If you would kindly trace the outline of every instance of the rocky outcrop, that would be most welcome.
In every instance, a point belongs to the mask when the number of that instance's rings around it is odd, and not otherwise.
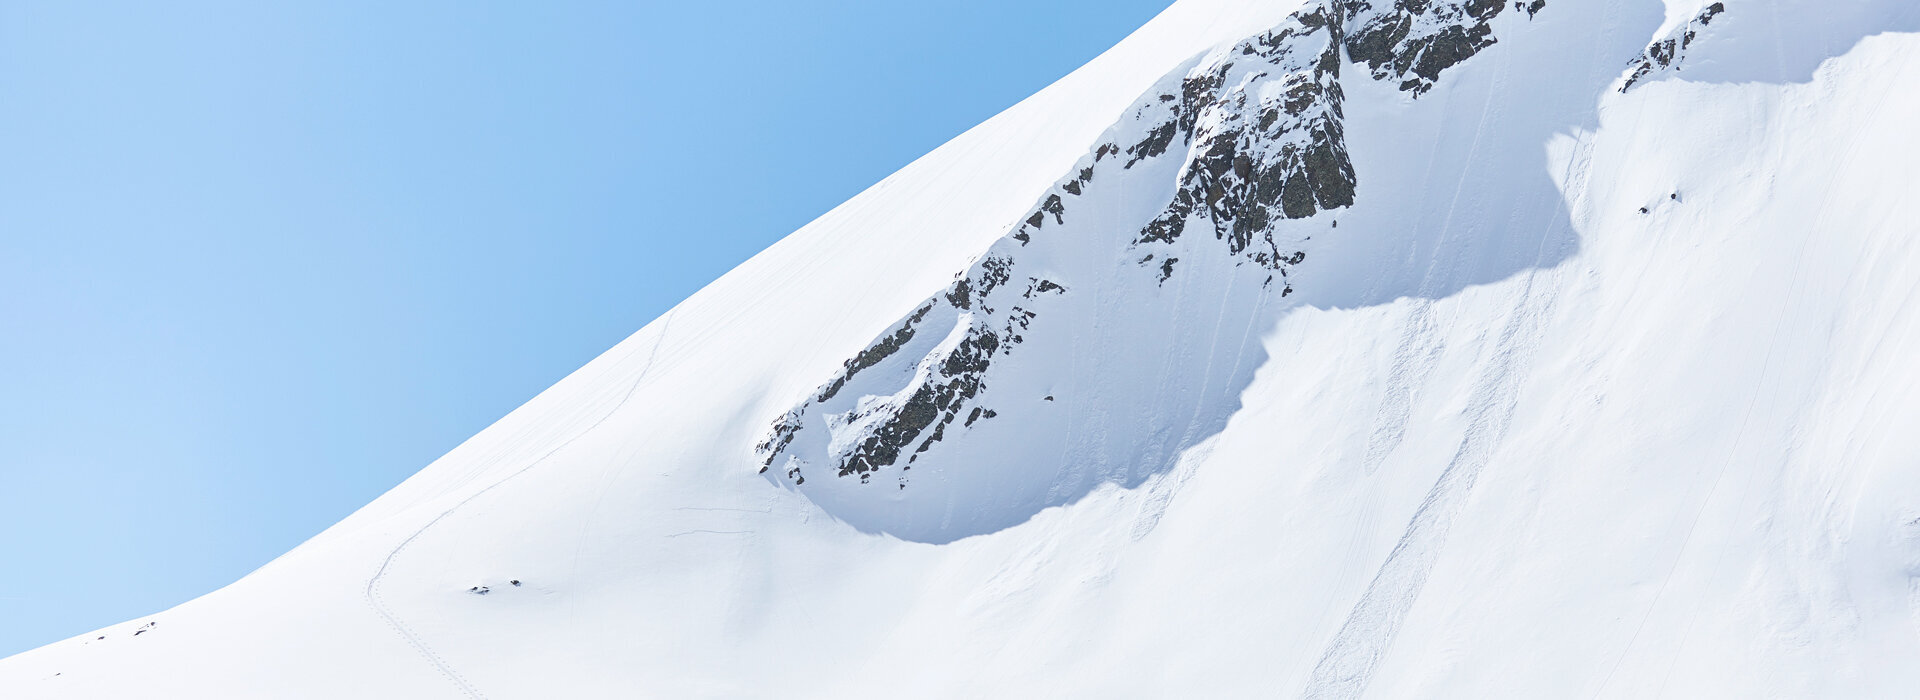
[[[857,430],[858,438],[834,455],[830,471],[839,476],[859,476],[864,480],[874,471],[906,461],[906,465],[944,439],[949,426],[964,417],[962,428],[998,414],[976,403],[996,358],[1010,354],[1039,313],[1028,307],[1036,300],[1066,294],[1066,287],[1047,278],[1026,278],[1023,285],[1011,286],[1014,263],[1010,257],[995,254],[980,259],[943,292],[923,304],[901,324],[844,363],[842,370],[806,403],[785,414],[756,449],[762,459],[761,472],[771,468],[802,429],[811,410],[832,402],[864,372],[890,360],[913,362],[908,390],[837,415],[828,428]],[[926,332],[930,314],[957,325],[944,331],[949,337],[916,357],[895,357]],[[798,485],[806,478],[801,463],[785,467],[784,475]]]
[[[1678,71],[1687,51],[1701,31],[1726,9],[1723,3],[1715,2],[1705,8],[1693,18],[1676,28],[1664,38],[1649,45],[1642,54],[1630,64],[1631,68],[1618,91],[1625,93],[1654,74],[1669,69]]]
[[[1442,72],[1496,43],[1490,22],[1506,8],[1503,0],[1349,0],[1345,4],[1354,21],[1345,43],[1350,60],[1367,66],[1375,80],[1397,81],[1400,89],[1419,96],[1432,88]],[[1523,8],[1516,2],[1516,9],[1526,9],[1530,17],[1546,6],[1544,0],[1536,0]]]
[[[922,457],[1000,412],[989,406],[995,369],[1015,359],[1033,328],[1046,323],[1050,305],[1074,292],[1029,253],[1046,235],[1079,236],[1048,241],[1058,253],[1102,259],[1100,251],[1079,251],[1072,246],[1113,245],[1111,236],[1083,236],[1073,229],[1076,207],[1105,187],[1162,192],[1169,172],[1174,179],[1170,201],[1118,244],[1143,250],[1136,263],[1148,285],[1161,286],[1181,270],[1175,263],[1194,255],[1231,255],[1286,277],[1286,268],[1304,263],[1307,253],[1282,245],[1273,235],[1278,221],[1307,218],[1354,204],[1357,178],[1345,145],[1342,67],[1353,62],[1416,98],[1434,86],[1441,73],[1494,43],[1490,22],[1505,7],[1505,0],[1315,0],[1269,31],[1205,55],[1149,92],[977,262],[852,358],[810,398],[780,417],[756,448],[762,472],[775,468],[795,486],[816,470],[865,481],[894,466],[904,473]],[[1538,0],[1516,6],[1532,15],[1545,5]],[[807,430],[826,433],[805,441]]]
[[[1170,205],[1141,231],[1135,243],[1171,242],[1183,235],[1190,219],[1211,222],[1215,237],[1226,241],[1230,254],[1247,254],[1263,265],[1279,268],[1282,258],[1270,239],[1262,239],[1274,220],[1307,218],[1323,210],[1352,205],[1355,180],[1344,139],[1340,77],[1344,14],[1341,4],[1327,2],[1300,11],[1281,27],[1243,42],[1203,63],[1182,80],[1180,94],[1157,97],[1167,115],[1143,140],[1126,149],[1135,160],[1160,155],[1176,137],[1190,145],[1180,185]]]

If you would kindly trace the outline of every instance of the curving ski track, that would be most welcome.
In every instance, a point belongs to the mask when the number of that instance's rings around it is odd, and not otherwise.
[[[589,426],[523,467],[463,499],[439,514],[404,539],[385,556],[378,568],[368,580],[365,590],[365,597],[370,607],[404,640],[466,696],[478,700],[484,700],[487,696],[443,659],[387,605],[380,595],[380,585],[394,560],[415,540],[448,516],[483,495],[538,466],[585,435],[592,432],[627,404],[647,377],[670,328],[673,314],[672,309],[662,319],[662,326],[645,363],[625,394],[608,412]]]

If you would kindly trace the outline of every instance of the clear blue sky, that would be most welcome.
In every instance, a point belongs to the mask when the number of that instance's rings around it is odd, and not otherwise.
[[[0,657],[174,605],[233,581],[364,504],[752,254],[904,164],[1077,67],[1162,10],[1170,0],[914,0],[790,3],[367,1],[279,2],[0,0]]]

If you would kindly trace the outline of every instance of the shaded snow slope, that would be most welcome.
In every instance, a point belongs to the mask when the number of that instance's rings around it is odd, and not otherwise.
[[[177,608],[0,661],[0,696],[13,697],[1543,697],[1908,697],[1920,681],[1920,385],[1920,133],[1920,13],[1901,1],[1731,0],[1658,70],[1636,69],[1710,4],[1688,0],[1553,0],[1537,3],[1183,1],[1105,56],[875,186],[732,272],[360,512],[239,582]],[[888,462],[866,442],[908,424],[918,391],[953,389]]]

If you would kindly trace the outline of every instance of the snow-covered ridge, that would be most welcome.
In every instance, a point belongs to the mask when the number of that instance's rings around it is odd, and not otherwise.
[[[1162,79],[1021,219],[946,290],[931,297],[860,352],[810,397],[780,417],[755,448],[762,470],[804,489],[810,476],[856,477],[862,485],[891,470],[890,491],[908,490],[912,470],[936,471],[940,485],[991,478],[992,471],[954,457],[949,445],[972,440],[976,424],[997,419],[1028,423],[1032,412],[1073,397],[1028,386],[1004,365],[1025,362],[1058,383],[1058,373],[1075,364],[1057,352],[1029,351],[1027,338],[1047,334],[1061,296],[1092,296],[1106,300],[1153,295],[1186,265],[1221,256],[1265,271],[1259,287],[1282,299],[1293,292],[1289,269],[1306,261],[1309,235],[1283,233],[1279,221],[1313,218],[1353,204],[1356,179],[1344,130],[1342,66],[1349,62],[1369,68],[1363,73],[1418,98],[1447,70],[1496,42],[1490,23],[1507,5],[1484,0],[1369,2],[1362,0],[1314,0],[1264,32],[1213,50]],[[1043,462],[1049,438],[1001,437],[995,460]],[[1082,221],[1082,210],[1133,212],[1160,201],[1149,217]],[[1112,260],[1118,252],[1129,256],[1132,275],[1114,277],[1086,262]],[[1112,430],[1155,430],[1152,426],[1113,425]],[[1545,5],[1514,7],[1530,17]],[[1136,333],[1161,333],[1152,323]]]
[[[770,248],[346,521],[232,586],[169,610],[0,661],[0,697],[17,698],[1082,697],[1709,697],[1906,698],[1920,682],[1920,391],[1920,130],[1920,5],[1906,0],[1730,0],[1685,49],[1685,72],[1656,71],[1621,93],[1634,65],[1714,0],[1575,0],[1507,5],[1476,30],[1490,3],[1406,3],[1382,41],[1419,47],[1382,79],[1352,60],[1356,6],[1276,0],[1186,0],[1088,67],[943,147]],[[1290,219],[1285,197],[1237,251],[1232,236],[1260,197],[1256,172],[1337,122],[1353,178],[1353,203]],[[1261,132],[1260,103],[1277,92],[1324,93],[1308,59],[1332,31],[1287,18],[1300,10],[1344,13],[1338,112],[1308,103],[1289,132]],[[921,404],[939,410],[889,465],[840,475],[841,462]],[[1194,184],[1238,200],[1218,220],[1204,195],[1172,241],[1141,238]],[[1184,86],[1232,61],[1230,76],[1197,92],[1191,133],[1176,122],[1161,156],[1128,154],[1187,105]],[[800,406],[805,428],[766,448],[808,458],[803,485],[755,452],[774,420]],[[1206,136],[1244,127],[1248,176],[1208,168]],[[1279,67],[1242,44],[1291,27],[1302,42]],[[1425,90],[1406,82],[1444,64]]]

